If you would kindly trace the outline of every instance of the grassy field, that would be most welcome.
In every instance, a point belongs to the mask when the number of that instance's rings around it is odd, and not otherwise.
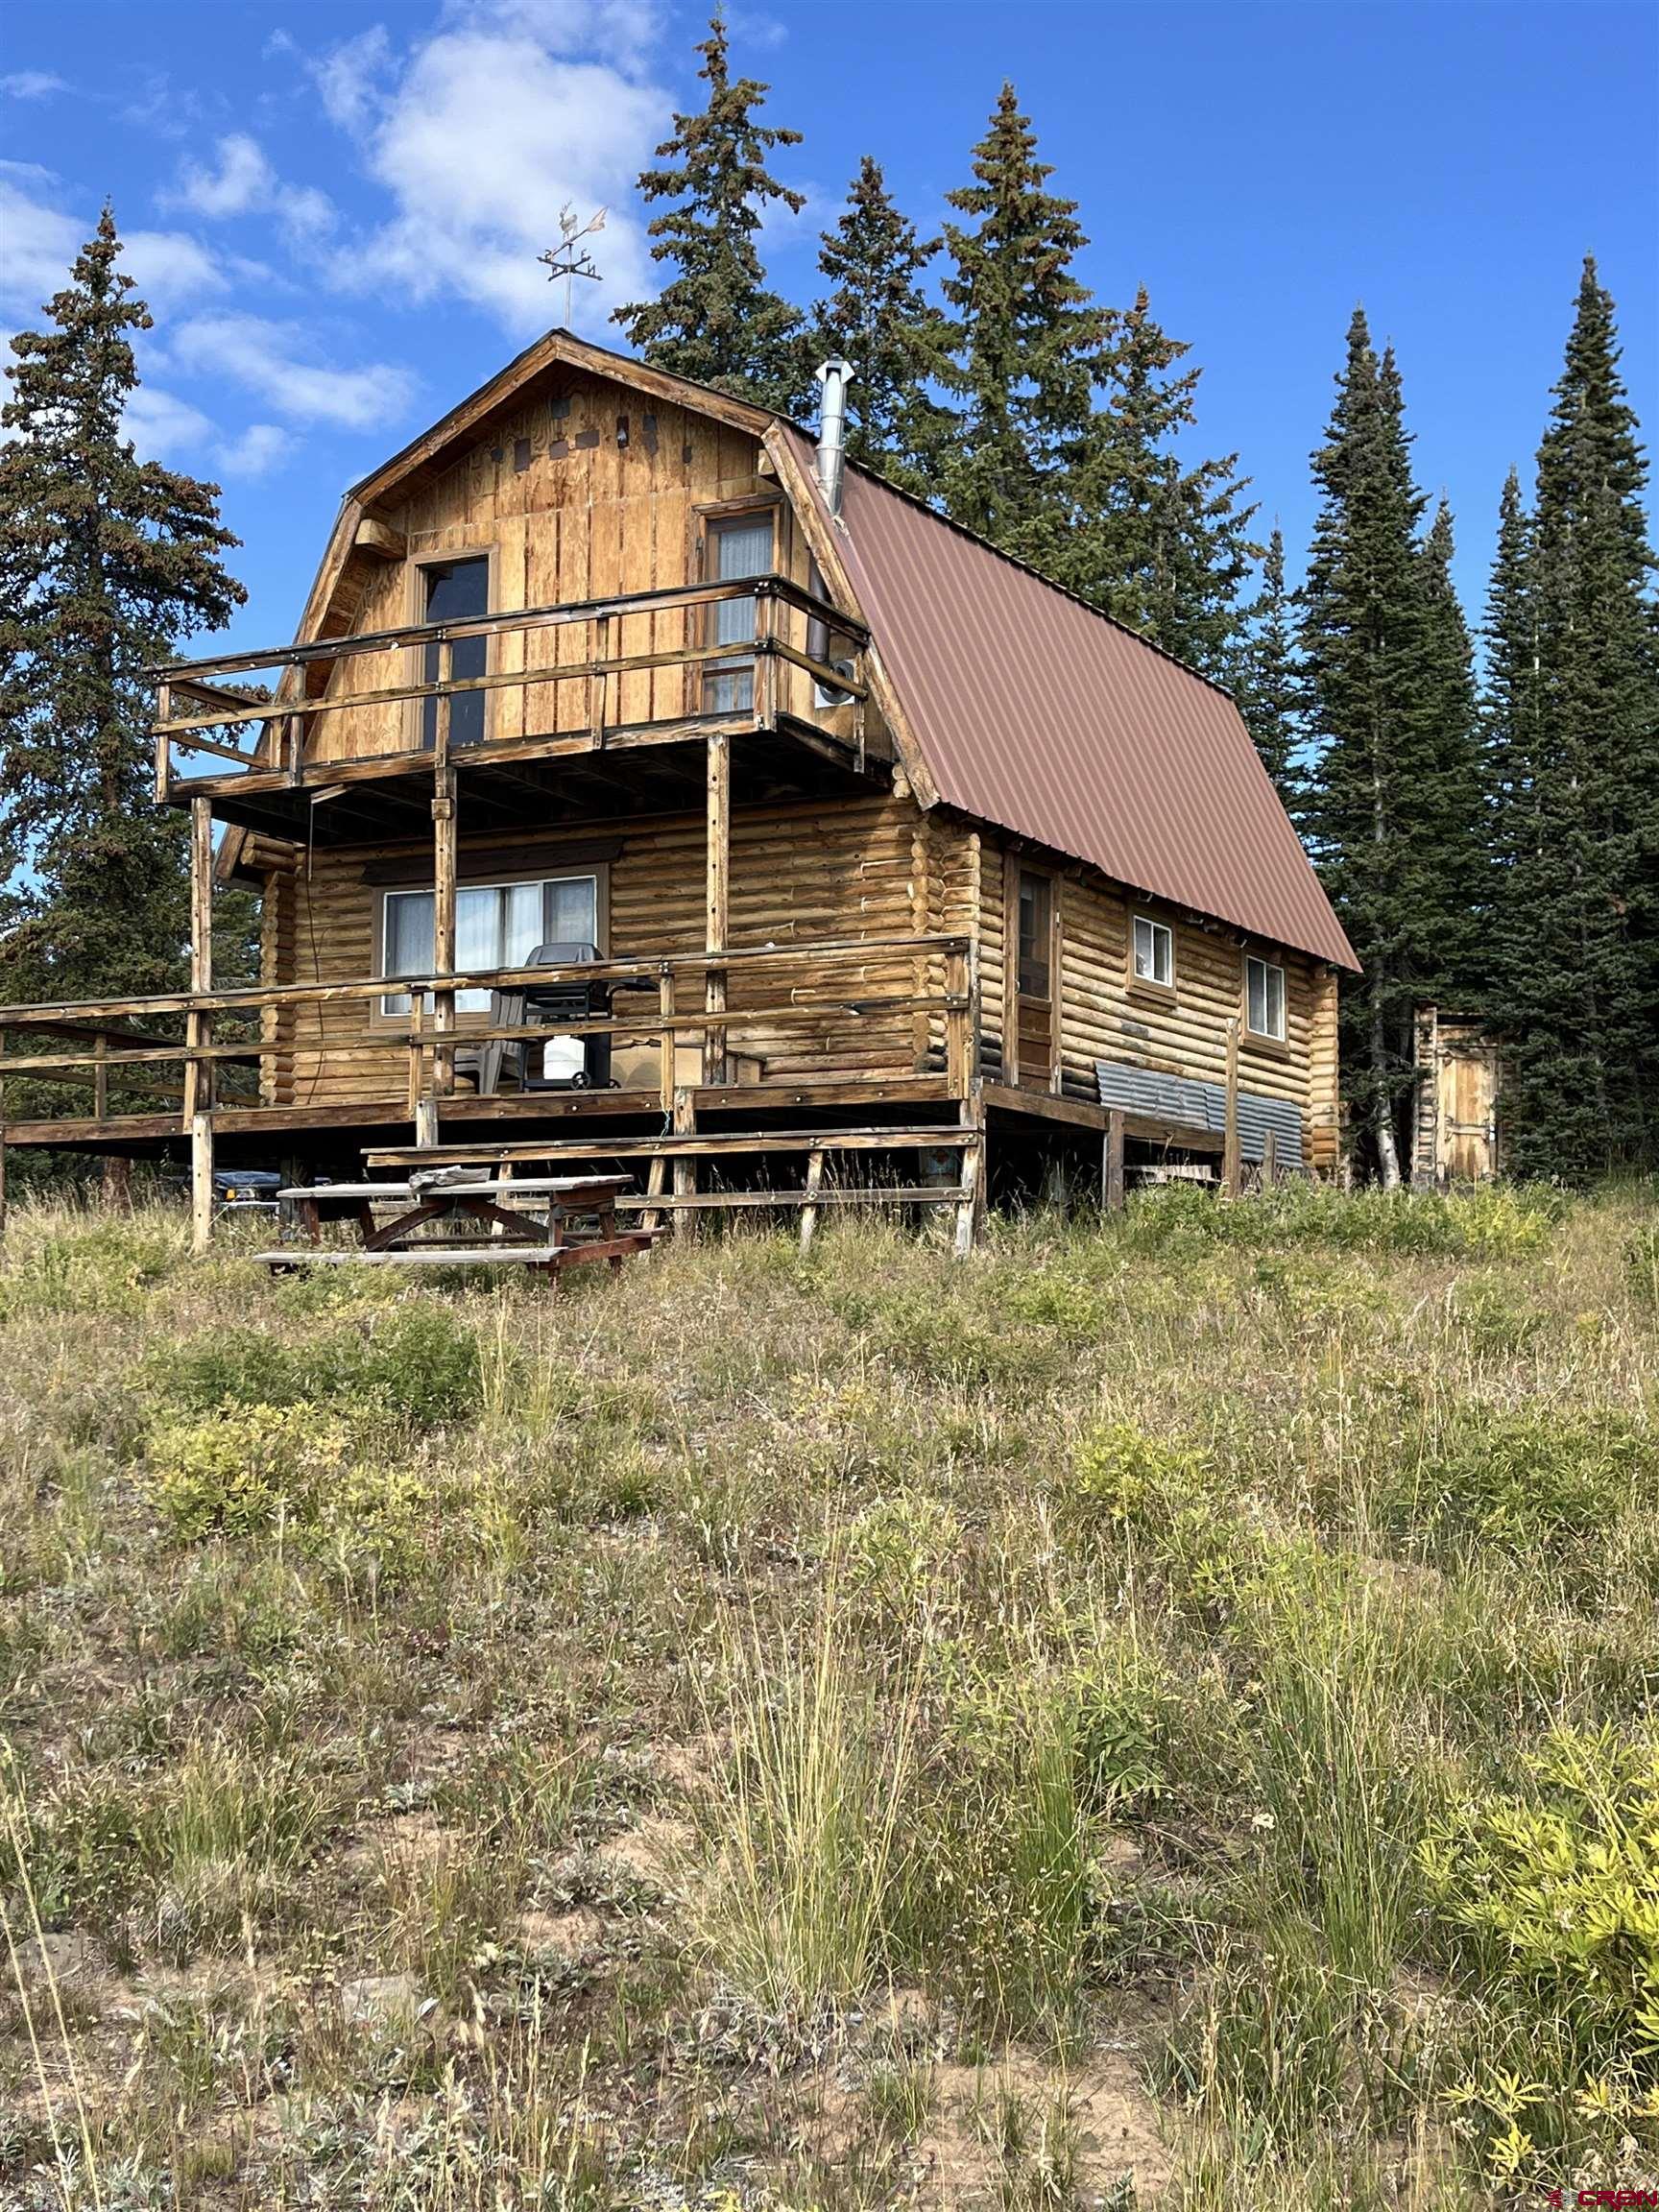
[[[525,1285],[412,1289],[383,1269],[272,1283],[231,1251],[192,1266],[172,1215],[14,1214],[0,1284],[0,2205],[443,2207],[1448,2206],[1654,2180],[1659,2161],[1659,1257],[1650,1192],[1574,1202],[1498,1190],[1442,1201],[1295,1192],[1228,1207],[1188,1190],[1140,1200],[1116,1223],[1002,1222],[972,1264],[879,1225],[831,1229],[804,1264],[781,1236],[687,1244],[552,1299]]]

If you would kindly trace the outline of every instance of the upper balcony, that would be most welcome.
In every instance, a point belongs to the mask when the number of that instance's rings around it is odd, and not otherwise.
[[[367,835],[363,808],[319,804],[368,783],[390,815],[429,799],[434,776],[453,767],[521,813],[528,786],[549,788],[549,764],[581,757],[684,745],[711,735],[769,739],[777,755],[803,749],[855,773],[885,740],[869,704],[867,629],[786,576],[773,574],[404,626],[164,664],[156,668],[156,798],[169,805],[205,799],[216,816],[278,837]],[[233,765],[201,771],[200,757]]]

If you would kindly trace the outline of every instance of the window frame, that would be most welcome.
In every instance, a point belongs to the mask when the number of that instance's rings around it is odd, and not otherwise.
[[[407,558],[406,614],[411,626],[425,625],[426,571],[479,559],[486,563],[486,615],[503,612],[499,602],[499,549],[493,541],[430,549]],[[405,750],[431,757],[422,736],[424,699],[406,700],[403,733]],[[495,691],[483,692],[483,729],[477,745],[453,749],[469,753],[489,744],[495,733]],[[426,642],[417,642],[409,647],[407,683],[417,686],[426,681],[423,671]],[[497,672],[499,633],[485,633],[485,674]]]
[[[1269,959],[1265,954],[1244,952],[1241,984],[1242,1007],[1242,1033],[1253,1046],[1278,1052],[1288,1052],[1289,976],[1284,962]],[[1263,971],[1263,1011],[1271,1017],[1271,976],[1276,973],[1279,978],[1279,1028],[1257,1028],[1251,1018],[1251,970],[1257,966]]]
[[[1177,950],[1174,925],[1146,912],[1131,910],[1127,948],[1128,987],[1131,992],[1146,994],[1165,1000],[1173,999],[1177,987]],[[1141,975],[1137,956],[1137,938],[1142,926],[1151,932],[1153,974]],[[1160,933],[1167,946],[1167,974],[1161,977],[1157,974],[1157,951]]]
[[[772,536],[771,566],[761,574],[783,574],[783,502],[780,493],[757,493],[728,500],[703,503],[692,511],[694,541],[691,571],[700,583],[716,582],[713,542],[721,528],[757,522],[763,517],[770,520]],[[709,662],[693,663],[686,668],[686,713],[725,717],[755,713],[757,659],[752,656],[746,664],[751,677],[751,701],[747,709],[711,708],[706,704],[707,691],[716,676]],[[716,642],[713,633],[719,602],[709,602],[689,611],[687,646],[710,645]],[[745,664],[734,660],[718,672],[730,675],[740,674]]]
[[[594,918],[598,957],[609,958],[609,863],[596,862],[569,867],[538,867],[458,877],[457,893],[487,890],[503,891],[529,883],[541,884],[588,879],[594,885]],[[375,978],[395,983],[388,970],[390,908],[392,900],[401,897],[435,897],[435,885],[424,880],[378,887],[375,927]],[[407,992],[387,991],[371,1001],[373,1026],[406,1030],[411,1011],[390,1012],[387,999],[411,997]],[[457,1007],[457,1028],[488,1026],[489,1009],[464,1009]]]

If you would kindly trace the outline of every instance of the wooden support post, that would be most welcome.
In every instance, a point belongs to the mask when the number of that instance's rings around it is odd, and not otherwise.
[[[660,1050],[660,1090],[661,1108],[664,1118],[672,1118],[676,1086],[676,1057],[677,1034],[674,1024],[676,1009],[676,983],[672,969],[665,962],[660,971],[659,983],[660,1013],[663,1023]]]
[[[108,1035],[101,1031],[94,1041],[94,1117],[100,1123],[108,1118]]]
[[[209,1247],[213,1211],[213,1063],[200,1055],[212,1040],[212,1016],[192,1006],[186,1017],[188,1056],[184,1073],[184,1115],[191,1144],[192,1249],[198,1255]],[[204,995],[212,991],[212,926],[211,906],[213,859],[211,807],[207,797],[195,797],[191,803],[191,934],[190,987],[193,995]]]
[[[283,725],[283,746],[288,781],[297,786],[302,780],[304,763],[303,753],[303,719],[297,712],[285,718]]]
[[[157,733],[155,739],[154,793],[156,804],[162,805],[167,801],[170,779],[170,737]],[[162,684],[157,688],[156,717],[157,725],[163,725],[172,720],[172,690],[170,685]]]
[[[974,1249],[980,1220],[985,1173],[985,1136],[982,1123],[977,1130],[973,1142],[964,1146],[961,1153],[960,1187],[963,1195],[957,1204],[953,1241],[953,1256],[958,1259],[967,1259]]]
[[[1275,1188],[1279,1179],[1278,1170],[1276,1131],[1270,1127],[1265,1131],[1262,1170],[1262,1189],[1265,1192]]]
[[[1125,1202],[1125,1139],[1124,1115],[1121,1109],[1109,1110],[1103,1148],[1101,1203],[1104,1211],[1109,1214],[1122,1212]]]
[[[694,1092],[682,1088],[675,1091],[672,1109],[672,1129],[676,1136],[696,1134],[696,1116]],[[697,1167],[694,1156],[677,1153],[674,1162],[674,1194],[677,1199],[689,1199],[697,1193]],[[690,1239],[697,1234],[696,1209],[686,1206],[677,1206],[674,1213],[673,1227],[676,1238]]]
[[[756,699],[757,720],[761,727],[775,730],[778,720],[779,655],[772,649],[777,637],[777,603],[770,589],[763,589],[757,594],[756,613],[757,621]]]
[[[967,950],[953,950],[947,954],[945,966],[946,1010],[946,1068],[951,1096],[956,1099],[966,1098],[972,1083],[971,1045],[972,1016],[971,972]]]
[[[3,1056],[6,1045],[6,1031],[0,1028],[0,1238],[4,1236],[6,1220],[6,1127],[4,1106],[5,1080]]]
[[[1238,1068],[1239,1022],[1237,1015],[1229,1020],[1226,1036],[1224,1138],[1222,1159],[1222,1187],[1225,1196],[1236,1199],[1240,1190],[1240,1159],[1238,1130]]]
[[[665,1155],[660,1152],[652,1156],[648,1170],[646,1193],[648,1197],[661,1197],[666,1192],[668,1163]],[[648,1208],[641,1214],[641,1226],[648,1231],[656,1231],[661,1222],[661,1214],[660,1210]]]
[[[431,1084],[434,1126],[438,1118],[436,1100],[452,1092],[454,1079],[453,1038],[456,1025],[456,994],[452,984],[443,988],[442,979],[454,976],[456,953],[457,869],[456,782],[455,770],[446,763],[436,771],[432,810],[434,832],[434,973],[442,986],[434,992],[434,1044]],[[441,720],[446,719],[448,701],[443,701]]]
[[[819,1147],[808,1154],[805,1181],[807,1199],[802,1210],[800,1225],[800,1255],[804,1259],[808,1255],[817,1225],[819,1209],[813,1200],[822,1188],[825,1168],[825,1151]]]
[[[712,955],[729,950],[731,801],[730,737],[720,733],[708,738],[707,780],[706,913],[706,950]],[[709,1019],[704,1042],[704,1082],[711,1087],[727,1082],[727,1031],[713,1018],[725,1012],[728,1002],[726,971],[710,969],[707,974],[705,1007]]]
[[[607,711],[607,674],[601,669],[595,669],[588,678],[590,738],[595,749],[603,749]],[[610,658],[611,617],[604,613],[594,618],[593,640],[593,661],[602,662]]]

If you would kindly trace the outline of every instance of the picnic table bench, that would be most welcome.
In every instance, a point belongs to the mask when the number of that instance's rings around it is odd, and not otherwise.
[[[534,1265],[555,1277],[572,1265],[604,1260],[617,1272],[625,1258],[653,1244],[656,1231],[616,1227],[616,1198],[632,1186],[632,1176],[536,1177],[509,1181],[450,1171],[405,1181],[345,1182],[283,1188],[277,1196],[296,1211],[309,1243],[258,1254],[258,1261],[274,1269],[351,1263]],[[359,1246],[323,1249],[321,1238],[325,1221],[354,1221],[360,1236]],[[391,1219],[376,1223],[375,1204],[402,1207]],[[514,1208],[501,1202],[509,1197],[528,1204]],[[477,1224],[473,1237],[452,1234]]]

